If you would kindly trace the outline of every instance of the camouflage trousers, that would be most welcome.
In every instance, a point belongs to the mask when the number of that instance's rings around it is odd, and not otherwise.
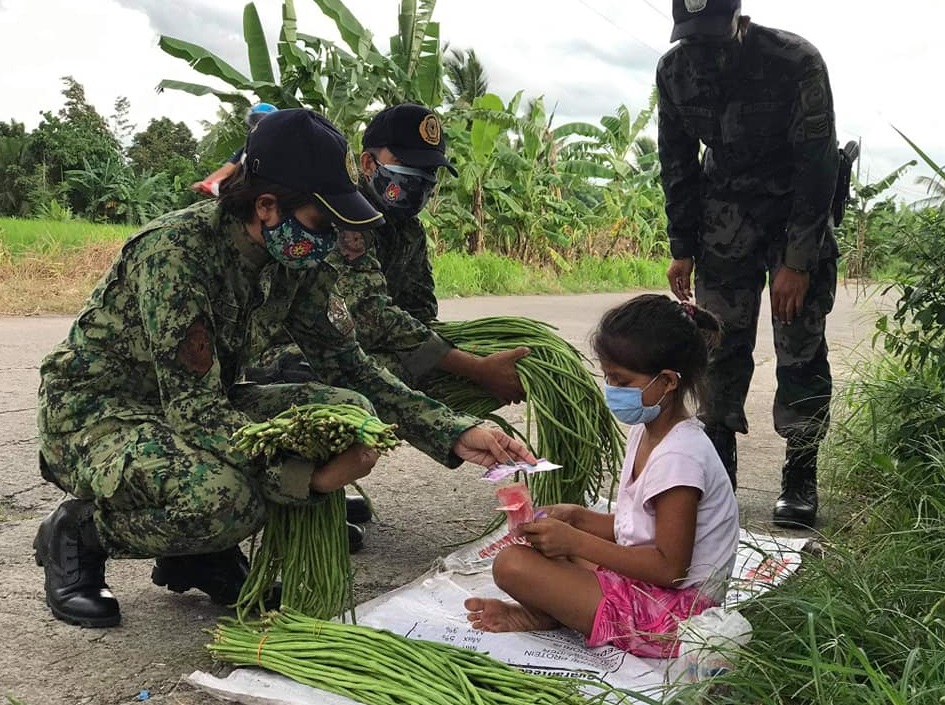
[[[762,201],[749,204],[703,199],[703,226],[695,262],[695,293],[697,302],[720,318],[724,327],[721,343],[711,356],[708,373],[708,396],[703,418],[707,426],[748,433],[748,425],[744,407],[754,369],[753,357],[763,289],[782,265],[786,246],[785,219],[775,211],[783,205]],[[810,274],[810,283],[802,309],[791,324],[782,324],[772,319],[776,366],[777,387],[773,407],[774,428],[781,437],[817,443],[822,439],[828,425],[832,383],[825,332],[826,318],[834,303],[837,275],[837,246],[831,227],[824,237],[817,266]]]
[[[174,431],[159,414],[151,418],[126,419],[111,417],[93,421],[80,431],[59,435],[42,434],[39,446],[52,481],[75,497],[95,501],[95,526],[111,557],[141,558],[208,553],[228,549],[259,530],[266,521],[266,503],[301,504],[320,500],[323,496],[287,491],[283,479],[287,464],[274,463],[265,469],[236,466],[192,443]],[[268,418],[295,404],[318,403],[348,403],[374,411],[368,399],[355,392],[313,382],[304,384],[236,385],[229,394],[232,404],[256,420]],[[285,462],[305,465],[291,470],[310,473],[314,467],[310,462],[292,458]]]

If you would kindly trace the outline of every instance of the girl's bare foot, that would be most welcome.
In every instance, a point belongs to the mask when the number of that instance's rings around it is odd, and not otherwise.
[[[467,618],[472,624],[473,629],[488,632],[499,632],[542,631],[558,628],[561,624],[549,615],[539,612],[532,611],[517,603],[510,603],[497,599],[472,597],[465,600],[464,605],[468,611]]]

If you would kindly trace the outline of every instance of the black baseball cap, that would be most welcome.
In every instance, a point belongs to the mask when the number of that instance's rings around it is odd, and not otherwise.
[[[329,120],[315,111],[300,108],[279,110],[269,114],[252,128],[247,137],[244,166],[248,173],[297,191],[312,196],[338,226],[346,230],[362,230],[375,227],[383,222],[383,217],[357,189],[358,173],[355,158],[345,138]]]
[[[671,42],[692,37],[724,39],[730,37],[732,30],[732,22],[736,13],[741,13],[741,0],[673,0],[673,15],[674,25],[670,40]]]
[[[442,166],[448,169],[454,176],[458,176],[456,169],[445,156],[446,144],[445,137],[440,120],[432,111],[421,105],[406,103],[386,108],[378,113],[366,127],[362,140],[363,148],[377,148],[386,147],[405,166],[417,168],[433,168]]]

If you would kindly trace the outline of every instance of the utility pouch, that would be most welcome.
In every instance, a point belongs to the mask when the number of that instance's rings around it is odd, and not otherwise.
[[[838,227],[842,221],[845,213],[846,205],[849,199],[853,164],[858,157],[860,149],[858,142],[852,140],[839,150],[839,166],[836,186],[831,208],[834,226]]]

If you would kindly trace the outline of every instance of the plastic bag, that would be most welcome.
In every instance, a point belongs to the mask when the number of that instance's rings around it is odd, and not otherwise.
[[[679,623],[678,634],[679,647],[677,667],[678,680],[685,682],[695,682],[721,674],[733,668],[738,649],[750,642],[752,635],[752,626],[738,611],[727,611],[721,607],[712,607]]]

